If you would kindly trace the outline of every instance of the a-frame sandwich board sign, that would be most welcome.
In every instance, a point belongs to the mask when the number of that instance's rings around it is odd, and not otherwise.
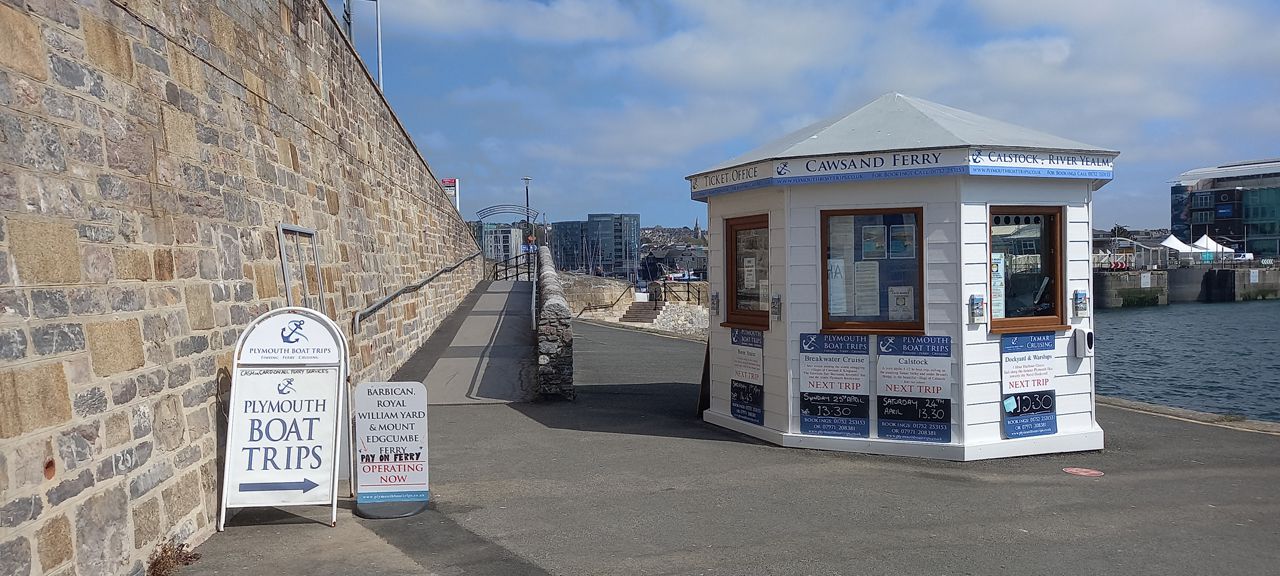
[[[339,443],[346,399],[346,383],[349,370],[347,343],[338,326],[321,312],[304,307],[287,307],[269,311],[251,322],[239,338],[235,349],[228,412],[228,430],[224,461],[223,487],[217,530],[224,530],[227,508],[270,506],[329,505],[331,509],[331,526],[336,524]]]

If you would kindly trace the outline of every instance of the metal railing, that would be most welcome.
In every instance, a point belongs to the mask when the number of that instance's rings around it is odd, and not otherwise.
[[[576,315],[577,316],[589,311],[612,309],[629,293],[634,293],[634,286],[628,285],[611,304],[590,304],[583,307]]]
[[[362,322],[399,297],[405,294],[416,292],[440,276],[457,269],[469,261],[481,255],[483,251],[477,251],[459,261],[436,272],[416,283],[405,286],[357,312],[352,319],[352,336],[353,340],[360,332],[360,326]]]
[[[680,301],[688,303],[701,304],[705,304],[704,292],[700,284],[692,284],[691,281],[659,281],[662,291],[660,299],[671,301]]]
[[[530,281],[535,280],[539,256],[536,252],[520,254],[504,260],[495,262],[488,277],[492,280],[501,280]]]

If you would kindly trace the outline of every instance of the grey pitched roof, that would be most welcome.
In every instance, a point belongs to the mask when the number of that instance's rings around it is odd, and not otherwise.
[[[1054,150],[1105,153],[1117,153],[1111,150],[1060,137],[924,100],[895,93],[889,93],[853,112],[823,120],[699,173],[708,172],[769,159],[840,154],[853,154],[902,150],[965,147],[970,146],[1049,149]]]

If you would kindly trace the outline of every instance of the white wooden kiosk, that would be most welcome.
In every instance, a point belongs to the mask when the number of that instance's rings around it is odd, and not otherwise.
[[[707,202],[710,227],[709,278],[712,292],[710,408],[703,413],[706,421],[785,446],[961,460],[1102,449],[1104,433],[1095,420],[1091,303],[1091,198],[1111,178],[1114,152],[899,94],[889,94],[846,116],[817,123],[689,178],[692,198]]]

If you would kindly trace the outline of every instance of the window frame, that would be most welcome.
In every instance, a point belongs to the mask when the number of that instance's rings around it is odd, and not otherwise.
[[[769,330],[769,310],[737,310],[737,247],[736,236],[739,231],[764,229],[767,238],[769,234],[768,212],[767,213],[724,219],[725,273],[725,284],[726,302],[725,321],[719,325],[725,327],[765,331]],[[771,245],[765,249],[771,249]]]
[[[995,318],[992,313],[988,331],[994,334],[1047,331],[1062,331],[1072,329],[1068,322],[1066,307],[1067,268],[1065,226],[1066,207],[1058,205],[989,205],[987,214],[988,240],[987,274],[988,292],[994,302],[991,286],[990,264],[994,246],[992,218],[996,215],[1036,215],[1053,218],[1053,233],[1044,237],[1052,238],[1054,243],[1049,254],[1057,260],[1057,266],[1046,266],[1045,269],[1055,274],[1053,295],[1056,315],[1013,318]]]
[[[843,209],[823,210],[819,212],[820,228],[819,254],[820,264],[820,303],[822,315],[820,334],[860,334],[903,335],[925,335],[925,315],[924,296],[926,281],[925,275],[924,210],[922,206],[897,207],[866,209]],[[882,215],[889,214],[912,213],[916,219],[915,230],[917,271],[919,282],[914,295],[918,319],[913,322],[853,322],[832,320],[829,308],[828,264],[829,258],[829,217]]]

